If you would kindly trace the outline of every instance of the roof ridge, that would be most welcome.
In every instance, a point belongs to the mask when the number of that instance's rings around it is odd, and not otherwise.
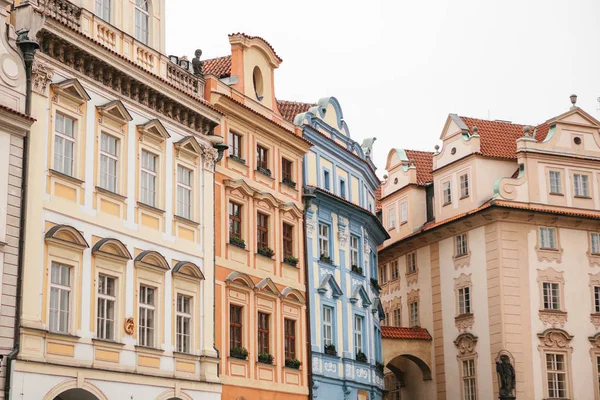
[[[259,39],[263,41],[273,52],[273,53],[280,63],[284,61],[283,60],[277,53],[274,48],[268,41],[263,38],[259,36],[253,36],[242,32],[238,32],[236,33],[232,33],[228,35],[229,37],[236,36],[240,35],[248,39]]]
[[[227,58],[231,58],[231,55],[226,55],[224,56],[220,56],[207,59],[201,61],[206,62],[211,61],[219,59]]]

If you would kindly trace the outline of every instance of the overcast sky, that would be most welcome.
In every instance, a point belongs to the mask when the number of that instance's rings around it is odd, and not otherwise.
[[[600,92],[600,0],[433,0],[429,1],[377,0],[304,0],[300,2],[283,0],[230,0],[224,1],[166,0],[167,54],[192,55],[196,48],[202,48],[204,59],[231,54],[227,34],[237,32],[260,36],[269,41],[283,61],[275,76],[276,95],[279,99],[312,102],[327,96],[335,96],[340,102],[353,139],[361,142],[363,138],[375,136],[374,157],[380,177],[384,172],[387,154],[392,147],[433,151],[448,113],[487,119],[499,119],[528,124],[538,124],[569,109],[571,93],[579,95],[578,105],[597,118]]]

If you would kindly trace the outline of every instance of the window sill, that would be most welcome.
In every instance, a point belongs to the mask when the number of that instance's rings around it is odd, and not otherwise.
[[[81,339],[81,337],[79,336],[68,333],[64,333],[47,330],[46,331],[47,336],[59,338],[75,342]]]
[[[268,169],[259,167],[255,170],[258,172],[267,177],[271,179],[273,179],[272,176],[272,172]]]
[[[549,195],[556,196],[560,196],[564,197],[564,194],[563,193],[555,192],[549,192]]]
[[[55,177],[63,179],[75,184],[83,186],[84,182],[84,181],[69,175],[65,174],[54,169],[49,169],[49,172],[51,176],[55,176]]]
[[[238,248],[247,252],[248,250],[246,248],[246,244],[238,243],[229,241],[228,244],[231,246]]]
[[[165,213],[165,211],[159,208],[143,203],[140,201],[138,201],[137,204],[139,208],[142,208],[153,212],[159,214],[164,215]]]
[[[229,154],[228,159],[236,162],[243,165],[246,165],[246,160],[240,157],[239,157],[232,155],[230,155]]]
[[[471,196],[467,194],[467,195],[462,196],[458,199],[461,200],[462,200],[470,197]]]
[[[268,363],[270,362],[264,361],[256,361],[256,364],[264,365],[272,367],[274,367],[277,365],[273,362],[275,361]]]
[[[256,252],[255,254],[271,261],[275,260],[274,259],[273,257],[275,256],[273,253],[273,256],[269,256],[264,254],[259,253],[261,252]]]
[[[407,286],[418,282],[418,270],[413,271],[415,272],[406,273],[405,277]]]
[[[541,248],[536,246],[535,248],[537,255],[538,261],[546,261],[551,262],[553,261],[558,262],[562,262],[562,256],[563,250],[558,248]]]
[[[123,202],[127,199],[127,197],[114,192],[103,188],[99,186],[96,186],[95,188],[97,192],[120,201]]]
[[[284,178],[281,183],[281,184],[286,186],[294,190],[298,189],[297,188],[297,183],[291,180],[288,180]]]
[[[107,339],[95,338],[91,338],[92,342],[113,347],[122,347],[126,345],[123,343],[112,340]]]
[[[442,206],[443,207],[445,207],[452,204],[452,202],[445,202],[447,203],[443,203]]]
[[[135,345],[134,348],[138,351],[151,353],[160,354],[164,353],[164,350],[163,350],[159,348],[151,347],[140,345]]]
[[[400,225],[402,225],[400,226],[404,225],[408,223],[408,220],[404,221],[402,221]]]
[[[392,226],[386,230],[391,231],[392,231],[396,229],[395,226]]]
[[[567,312],[560,310],[547,309],[543,309],[538,312],[539,317],[542,322],[546,327],[559,328],[563,328],[567,321]]]
[[[323,356],[333,359],[339,360],[340,358],[341,357],[337,354],[337,350],[335,354],[331,354],[324,351],[322,354],[323,354]]]
[[[200,223],[195,221],[178,215],[174,215],[174,219],[177,221],[190,226],[197,228],[200,224]]]
[[[191,360],[197,360],[200,356],[190,353],[181,352],[173,351],[173,355],[175,358]]]
[[[457,255],[453,256],[453,261],[455,270],[468,266],[470,263],[470,251],[465,254]]]
[[[575,195],[574,198],[587,200],[591,200],[592,198],[593,197],[587,196],[583,196]]]
[[[239,356],[232,355],[230,354],[228,358],[237,360],[242,361],[248,361],[248,356],[243,357]]]
[[[284,260],[283,263],[290,266],[295,268],[299,268],[298,266],[298,262],[294,263],[290,262]]]

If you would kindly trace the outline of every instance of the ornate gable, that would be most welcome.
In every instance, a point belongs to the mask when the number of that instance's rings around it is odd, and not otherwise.
[[[196,139],[192,136],[188,136],[175,143],[174,144],[176,151],[176,156],[179,156],[180,151],[188,155],[194,157],[202,155],[202,148]]]
[[[239,272],[235,271],[230,273],[225,280],[226,284],[233,284],[239,286],[244,286],[248,288],[253,289],[255,286],[251,277],[246,274]]]
[[[130,114],[125,107],[123,103],[119,100],[114,100],[102,106],[97,106],[98,111],[101,116],[106,117],[121,123],[121,124],[125,124],[133,120],[132,116]]]
[[[360,284],[356,286],[350,299],[350,302],[356,304],[365,308],[372,304],[369,298],[369,296],[366,290],[362,284]]]
[[[270,278],[266,278],[258,282],[255,286],[255,290],[264,293],[277,296],[280,296],[281,294],[274,283]]]
[[[173,274],[179,274],[198,279],[203,280],[205,279],[204,275],[200,269],[197,265],[191,262],[187,261],[179,261],[174,267],[172,271]]]
[[[80,82],[76,79],[68,79],[56,84],[52,84],[51,87],[56,94],[63,96],[72,101],[80,105],[90,100],[91,98],[87,92],[83,87]]]
[[[156,119],[153,119],[144,124],[143,124],[137,126],[139,130],[142,135],[146,134],[152,136],[161,140],[162,141],[170,138],[170,136],[166,129],[160,120]]]
[[[105,238],[100,240],[93,246],[92,250],[92,254],[97,255],[101,255],[106,256],[115,257],[122,260],[131,260],[132,258],[131,254],[123,243],[117,239],[111,238]]]
[[[343,295],[343,291],[331,273],[327,273],[322,280],[320,285],[317,291],[321,294],[328,296],[329,292],[335,299]]]
[[[135,259],[136,264],[138,263],[143,266],[147,266],[161,269],[166,270],[170,270],[170,265],[166,260],[159,252],[147,250],[140,253]]]
[[[45,238],[47,242],[52,242],[56,244],[70,246],[75,247],[82,250],[89,247],[88,243],[79,231],[73,227],[68,225],[56,225],[47,231]]]

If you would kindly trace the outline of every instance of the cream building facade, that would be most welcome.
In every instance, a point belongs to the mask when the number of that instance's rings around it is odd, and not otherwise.
[[[442,146],[433,153],[396,149],[390,151],[387,162],[388,178],[382,186],[381,217],[391,237],[379,250],[382,300],[387,317],[383,345],[389,399],[494,399],[499,397],[525,399],[599,399],[600,338],[600,224],[600,122],[575,105],[576,96],[571,96],[573,105],[568,111],[537,126],[519,125],[504,121],[490,121],[449,115],[441,136]],[[497,362],[509,361],[515,372],[514,383],[498,379]],[[424,329],[429,336],[417,339]]]
[[[18,351],[10,363],[10,392],[13,399],[220,399],[221,386],[218,374],[218,354],[214,347],[214,226],[213,203],[214,167],[221,138],[212,134],[223,115],[203,99],[204,79],[164,56],[164,1],[43,1],[23,2],[12,11],[11,20],[25,38],[40,44],[33,65],[32,116],[37,120],[32,127],[29,150],[27,219]]]

